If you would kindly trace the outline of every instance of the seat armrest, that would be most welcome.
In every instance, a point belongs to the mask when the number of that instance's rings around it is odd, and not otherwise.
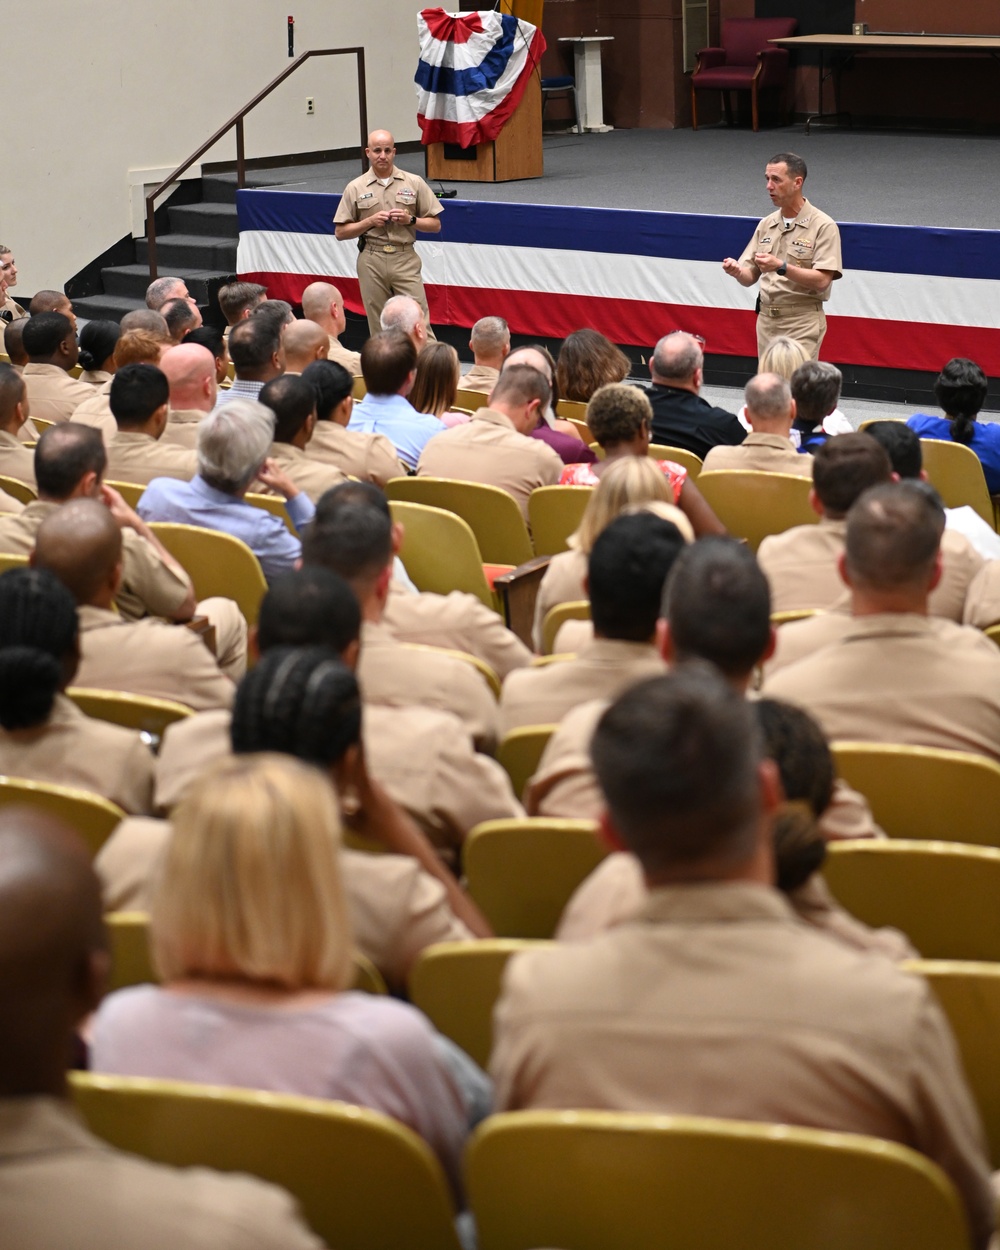
[[[727,61],[727,54],[724,48],[709,47],[700,50],[697,55],[697,63],[694,73],[696,74],[702,70],[725,65]]]
[[[779,48],[762,49],[758,54],[758,61],[756,73],[758,87],[775,86],[782,85],[787,81],[789,66],[789,53],[787,49]]]
[[[535,604],[540,584],[551,558],[547,555],[535,557],[512,570],[495,578],[492,588],[501,598],[504,619],[507,626],[529,649],[533,650],[532,633],[534,621]]]

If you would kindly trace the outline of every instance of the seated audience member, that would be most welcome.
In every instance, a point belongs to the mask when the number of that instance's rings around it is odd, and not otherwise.
[[[306,451],[316,425],[316,403],[314,388],[300,376],[286,374],[267,383],[260,393],[260,402],[275,413],[274,439],[268,457],[315,505],[323,493],[345,480],[345,474],[335,466],[309,458]]]
[[[14,321],[5,325],[3,333],[4,351],[7,355],[11,365],[18,373],[22,373],[24,367],[28,362],[28,357],[23,346],[23,322],[26,318]]]
[[[441,422],[429,414],[417,412],[407,399],[415,378],[417,353],[410,339],[401,330],[390,330],[371,336],[364,344],[361,354],[361,367],[367,391],[363,399],[354,406],[347,428],[350,433],[382,434],[391,442],[399,458],[409,471],[415,469],[423,449],[428,441],[442,430]]]
[[[406,470],[390,440],[383,435],[348,430],[354,403],[352,392],[353,379],[346,367],[331,360],[313,362],[301,375],[313,388],[316,398],[317,422],[307,448],[308,458],[337,467],[343,474],[384,487],[392,477],[405,476]]]
[[[770,583],[773,611],[846,609],[847,595],[836,564],[843,550],[848,510],[867,488],[890,481],[893,470],[888,456],[875,440],[862,433],[841,435],[817,448],[813,461],[813,489],[809,499],[820,520],[816,525],[798,526],[762,540],[757,557]],[[960,622],[969,585],[983,563],[965,537],[949,532],[943,542],[944,569],[940,582],[935,584],[930,603],[931,614]]]
[[[295,317],[291,306],[287,301],[269,298],[262,301],[251,311],[249,320],[259,318],[273,330],[282,335],[286,327],[294,323]]]
[[[102,921],[99,885],[82,842],[66,826],[41,813],[21,807],[0,811],[0,1013],[5,1023],[0,1035],[0,1218],[5,1246],[49,1250],[108,1250],[113,1246],[142,1246],[147,1250],[218,1250],[223,1246],[254,1246],[259,1250],[323,1250],[322,1243],[303,1225],[287,1193],[248,1176],[216,1174],[204,1169],[175,1169],[118,1151],[90,1133],[72,1106],[66,1080],[66,1066],[76,1041],[75,1032],[97,1008],[107,984],[110,963]]]
[[[159,340],[164,347],[171,342],[166,322],[161,313],[147,307],[133,310],[125,314],[119,323],[122,335],[136,331],[141,331],[152,335]]]
[[[382,331],[398,330],[407,336],[413,344],[418,356],[430,340],[422,309],[415,299],[407,295],[393,295],[384,305],[380,318],[380,326]]]
[[[547,348],[539,344],[522,347],[508,353],[501,366],[501,374],[506,367],[525,366],[537,369],[546,379],[550,388],[550,398],[540,412],[540,420],[530,436],[553,449],[566,464],[589,463],[597,459],[596,455],[584,441],[578,429],[568,420],[558,418],[557,409],[560,398],[558,387],[556,362]]]
[[[93,389],[87,383],[72,377],[70,372],[77,363],[79,351],[74,323],[61,312],[46,312],[32,315],[22,334],[22,343],[28,359],[23,372],[31,410],[36,417],[55,422],[68,422],[77,406],[93,394]]]
[[[206,348],[212,355],[215,366],[215,379],[219,387],[228,380],[230,361],[228,349],[228,340],[217,327],[203,325],[197,329],[187,332],[181,345],[196,345]]]
[[[605,454],[603,459],[591,464],[567,465],[563,472],[560,485],[597,485],[608,466],[624,456],[649,457],[652,411],[648,396],[637,387],[619,383],[600,387],[586,406],[588,427]],[[673,501],[688,517],[696,534],[725,532],[724,528],[691,479],[686,468],[670,460],[654,460],[654,464],[670,482],[674,497]]]
[[[237,281],[220,287],[217,296],[219,307],[227,323],[225,334],[226,339],[233,326],[241,320],[245,320],[259,303],[266,298],[267,292],[265,287],[257,283],[241,282]]]
[[[187,333],[203,325],[202,314],[197,305],[184,298],[173,298],[166,301],[159,310],[163,316],[167,326],[171,342],[176,345],[180,344]]]
[[[450,344],[433,342],[423,348],[418,355],[414,384],[408,397],[412,406],[419,411],[428,413],[436,417],[447,427],[466,424],[470,418],[466,413],[453,411],[461,376],[461,367],[457,351]]]
[[[421,1135],[437,1154],[459,1194],[461,1154],[471,1123],[489,1109],[489,1085],[469,1058],[438,1035],[420,1011],[390,997],[353,992],[352,939],[338,850],[342,827],[332,786],[318,769],[281,755],[255,754],[222,762],[197,782],[180,805],[152,895],[151,949],[163,986],[138,985],[109,996],[93,1022],[91,1064],[94,1071],[272,1090],[357,1104],[388,1113]],[[332,659],[326,662],[353,683],[350,673]]]
[[[539,587],[535,605],[533,640],[536,651],[541,651],[543,623],[548,611],[562,603],[585,600],[587,596],[586,584],[587,560],[598,536],[614,518],[625,512],[654,502],[665,505],[673,505],[674,493],[671,483],[655,462],[647,457],[623,456],[616,459],[601,476],[599,483],[588,502],[578,529],[568,539],[569,550],[552,556]],[[694,531],[684,514],[675,509],[670,518],[687,538],[694,539]]]
[[[597,390],[609,384],[620,383],[629,376],[631,364],[627,356],[604,335],[590,328],[584,328],[567,335],[561,346],[557,363],[557,377],[560,396],[567,400],[587,403]]]
[[[11,250],[0,243],[0,323],[12,324],[16,320],[27,318],[28,314],[25,309],[16,302],[10,292],[18,281],[18,270]]]
[[[234,327],[229,338],[229,352],[235,371],[235,378],[230,388],[219,391],[216,406],[221,408],[237,399],[256,400],[262,387],[270,380],[281,375],[285,367],[280,325],[276,325],[272,316],[259,316],[260,304],[254,314]]]
[[[165,348],[169,346],[169,340],[162,337],[152,329],[140,329],[122,331],[114,352],[114,374],[129,364],[146,364],[158,366]],[[107,446],[119,429],[110,408],[110,392],[113,378],[91,389],[89,397],[74,409],[71,419],[73,424],[90,426],[99,430],[103,441]],[[127,317],[147,316],[151,318],[159,318],[159,314],[146,310],[138,310]]]
[[[651,896],[640,917],[581,945],[566,943],[517,955],[508,964],[494,1018],[494,1047],[490,1062],[498,1106],[506,1109],[587,1108],[756,1120],[859,1133],[899,1142],[925,1153],[946,1171],[964,1201],[972,1245],[985,1250],[996,1222],[984,1137],[945,1018],[927,982],[803,924],[776,887],[772,821],[782,799],[778,769],[764,754],[751,705],[712,671],[693,665],[630,688],[601,717],[590,749],[607,808],[601,822],[605,837],[638,857]]]
[[[79,339],[79,364],[83,371],[79,379],[96,387],[110,381],[115,371],[114,352],[121,334],[121,328],[118,323],[110,320],[94,320],[86,323],[80,332]]]
[[[716,446],[709,451],[704,461],[704,471],[727,470],[745,470],[766,471],[808,477],[812,476],[812,456],[799,454],[789,436],[795,416],[796,408],[788,382],[777,374],[760,372],[750,380],[745,389],[745,413],[751,432],[740,446]]]
[[[361,355],[342,346],[338,337],[346,331],[346,320],[342,295],[334,285],[323,281],[311,283],[303,292],[301,297],[303,317],[315,323],[327,333],[329,342],[328,359],[342,366],[354,377],[361,376]]]
[[[34,456],[32,451],[22,445],[19,435],[29,417],[29,410],[26,385],[22,377],[9,365],[0,363],[0,474],[17,480],[37,490],[34,469]]]
[[[574,706],[596,699],[612,699],[629,684],[665,670],[654,643],[664,582],[685,541],[675,525],[647,512],[615,519],[599,534],[589,555],[587,576],[594,639],[565,662],[517,670],[505,679],[500,706],[501,734],[523,726],[559,723]]]
[[[693,335],[680,331],[675,331],[658,340],[650,362],[652,385],[649,393],[653,411],[652,440],[658,445],[674,446],[692,452],[703,460],[712,447],[720,445],[740,445],[747,434],[733,414],[711,405],[701,397],[704,358],[703,342]]]
[[[274,433],[274,412],[255,401],[239,399],[213,410],[199,425],[196,476],[188,483],[160,477],[149,485],[140,500],[139,514],[148,521],[171,521],[220,530],[244,541],[257,557],[267,580],[295,566],[301,554],[300,540],[289,532],[282,518],[246,502],[244,497],[256,478],[285,497],[288,514],[299,533],[311,522],[315,510],[311,500],[267,459]]]
[[[954,358],[945,365],[934,384],[935,397],[945,417],[917,413],[906,422],[920,437],[955,442],[966,446],[977,455],[982,465],[987,487],[991,494],[1000,494],[1000,424],[976,421],[986,399],[988,385],[985,373],[978,364],[968,358]]]
[[[489,395],[494,387],[504,360],[510,351],[510,332],[506,321],[502,317],[486,316],[476,321],[471,329],[469,347],[473,354],[475,364],[461,377],[460,389]]]
[[[857,949],[876,952],[896,961],[920,956],[901,932],[890,928],[874,930],[858,921],[835,902],[819,873],[827,854],[822,819],[834,800],[837,785],[834,759],[820,728],[807,713],[786,703],[764,699],[751,703],[767,755],[778,767],[784,800],[789,806],[777,810],[774,829],[776,882],[800,918]],[[567,904],[556,935],[558,940],[580,941],[637,917],[650,900],[639,861],[628,851],[613,851],[581,885]]]
[[[39,527],[31,560],[33,567],[50,571],[67,587],[77,603],[80,628],[80,661],[76,677],[81,687],[118,691],[180,702],[196,711],[231,705],[234,693],[233,681],[224,676],[207,646],[191,630],[150,618],[129,623],[113,609],[122,576],[122,536],[109,510],[94,499],[76,499],[55,510]]]
[[[891,483],[865,492],[848,514],[845,547],[838,564],[850,594],[852,616],[840,638],[766,678],[765,694],[803,706],[815,716],[832,742],[840,739],[907,744],[972,752],[1000,761],[1000,654],[993,643],[978,631],[928,614],[928,595],[941,576],[941,537],[944,530],[944,512],[934,492],[922,482]]]
[[[318,565],[336,572],[349,583],[361,606],[363,623],[358,677],[365,702],[404,706],[421,705],[456,714],[480,749],[492,753],[497,741],[497,706],[485,679],[469,662],[429,649],[416,652],[396,639],[383,619],[394,567],[392,520],[378,509],[352,502],[350,493],[340,496],[334,491],[304,535],[302,553],[305,566]]]
[[[36,293],[29,304],[29,314],[33,318],[45,313],[56,312],[68,318],[75,334],[77,330],[77,319],[71,302],[64,292],[46,289]]]
[[[294,321],[284,329],[282,336],[285,358],[285,373],[301,375],[310,364],[318,360],[325,360],[329,349],[328,338],[324,332],[311,321],[303,319]]]
[[[796,418],[791,431],[792,441],[798,440],[800,452],[813,452],[830,437],[854,432],[851,424],[838,408],[842,385],[842,372],[835,366],[825,361],[807,360],[796,369],[790,380],[792,395],[796,405]]]
[[[183,279],[171,276],[162,276],[151,282],[147,288],[145,299],[147,308],[159,313],[168,300],[175,298],[185,299],[192,303],[197,303],[189,292],[186,284]]]
[[[100,795],[130,813],[140,814],[152,811],[154,758],[138,732],[86,716],[64,693],[77,677],[81,656],[77,612],[73,597],[53,574],[37,569],[17,568],[0,576],[0,770],[4,775],[72,787]]]
[[[157,366],[146,364],[127,365],[115,374],[109,394],[109,403],[118,428],[108,443],[108,476],[113,480],[147,485],[156,478],[176,478],[187,482],[198,470],[194,451],[162,440],[168,423],[169,386],[167,378]]]
[[[492,485],[504,490],[514,498],[527,522],[529,495],[537,487],[558,484],[563,470],[563,462],[551,448],[539,444],[528,437],[538,422],[540,410],[548,404],[549,385],[540,371],[524,366],[508,366],[503,371],[490,397],[489,405],[477,410],[468,423],[440,433],[425,446],[417,466],[417,475],[447,478]]]
[[[218,391],[216,361],[209,349],[191,342],[186,342],[163,353],[159,367],[166,379],[169,388],[167,421],[161,437],[162,443],[180,447],[192,452],[196,450],[198,431],[202,420],[215,406]]]

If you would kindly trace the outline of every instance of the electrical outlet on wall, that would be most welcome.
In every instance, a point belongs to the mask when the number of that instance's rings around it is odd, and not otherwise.
[[[306,97],[306,115],[311,116],[315,114],[314,97]]]

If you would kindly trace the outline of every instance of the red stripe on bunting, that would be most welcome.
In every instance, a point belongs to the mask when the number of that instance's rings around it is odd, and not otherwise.
[[[447,13],[441,8],[424,9],[420,15],[426,23],[430,34],[437,40],[459,44],[465,43],[475,34],[482,33],[483,29],[481,18],[476,11],[459,17]]]

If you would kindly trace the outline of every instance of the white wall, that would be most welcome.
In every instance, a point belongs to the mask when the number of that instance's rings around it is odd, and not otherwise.
[[[398,143],[417,139],[414,75],[418,52],[416,29],[419,0],[137,0],[32,1],[4,6],[3,29],[5,84],[2,118],[4,157],[0,182],[0,240],[14,249],[20,273],[16,294],[56,288],[131,229],[129,171],[173,169],[288,64],[286,18],[295,14],[295,49],[365,46],[370,124],[392,128]],[[312,59],[246,120],[247,157],[267,156],[355,145],[358,135],[355,57]],[[236,159],[233,133],[204,158],[208,160]],[[305,97],[315,97],[315,116],[305,116]]]

